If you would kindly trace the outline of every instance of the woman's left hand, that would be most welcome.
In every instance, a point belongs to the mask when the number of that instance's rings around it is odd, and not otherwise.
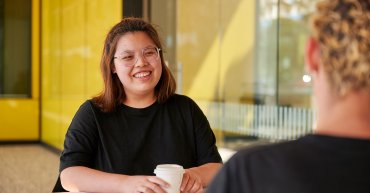
[[[182,193],[203,193],[203,184],[200,175],[195,171],[190,168],[191,169],[186,169],[184,174],[183,176],[182,183],[180,189]]]

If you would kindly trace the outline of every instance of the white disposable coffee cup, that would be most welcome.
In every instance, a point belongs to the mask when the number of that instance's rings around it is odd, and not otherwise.
[[[182,166],[174,164],[160,164],[162,165],[157,165],[155,170],[154,171],[155,175],[170,184],[170,187],[168,188],[163,188],[165,189],[167,193],[180,193],[180,188],[184,172],[184,170]]]

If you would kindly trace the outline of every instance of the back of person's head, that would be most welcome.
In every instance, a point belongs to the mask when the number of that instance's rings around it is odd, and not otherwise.
[[[122,103],[126,98],[123,86],[118,77],[113,71],[114,62],[113,58],[116,51],[116,48],[119,38],[128,33],[143,32],[147,35],[160,50],[160,55],[162,68],[162,72],[160,80],[155,88],[155,92],[158,102],[163,102],[173,95],[176,89],[176,84],[173,76],[165,63],[163,55],[163,48],[157,31],[152,24],[140,18],[134,18],[130,17],[124,19],[111,28],[105,40],[102,58],[101,59],[101,67],[104,83],[104,89],[101,94],[93,99],[96,104],[105,112],[110,112],[114,110],[117,104]]]
[[[328,77],[331,86],[337,94],[342,96],[354,90],[370,89],[370,0],[322,0],[317,5],[317,12],[311,17],[313,36],[318,43],[320,51],[321,63]]]

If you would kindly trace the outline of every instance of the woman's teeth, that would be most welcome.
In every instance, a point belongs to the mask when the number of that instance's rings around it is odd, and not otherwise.
[[[134,74],[134,77],[137,78],[141,78],[147,76],[151,74],[150,72],[141,72]]]

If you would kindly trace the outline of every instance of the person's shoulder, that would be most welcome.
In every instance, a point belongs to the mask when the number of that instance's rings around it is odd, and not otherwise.
[[[87,109],[87,108],[90,109],[95,107],[94,102],[93,103],[92,99],[87,99],[89,100],[85,100],[80,106],[80,108]]]
[[[193,101],[191,98],[185,95],[175,93],[175,94],[172,95],[169,99],[169,100],[184,101]]]
[[[92,101],[90,100],[86,100],[80,105],[75,114],[74,119],[75,120],[82,120],[91,119],[92,116],[93,118],[94,110],[94,105]]]
[[[92,111],[99,112],[100,110],[100,109],[94,102],[92,99],[87,99],[89,100],[84,101],[80,106],[79,110],[82,111]]]
[[[182,105],[187,104],[187,105],[196,103],[194,101],[194,100],[189,97],[185,95],[177,94],[175,94],[171,96],[167,101],[167,103],[174,103]]]
[[[301,138],[297,140],[288,141],[282,142],[277,142],[269,144],[258,145],[251,147],[246,147],[240,150],[234,155],[235,159],[243,159],[256,160],[260,159],[264,157],[283,157],[287,155],[288,154],[293,154],[301,149],[302,149],[302,145]]]

